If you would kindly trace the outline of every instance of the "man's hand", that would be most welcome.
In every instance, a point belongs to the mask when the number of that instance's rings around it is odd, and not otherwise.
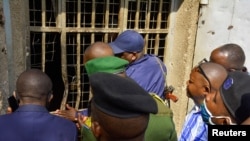
[[[85,123],[86,126],[87,122],[87,121],[89,117],[82,115],[79,113],[78,112],[77,124],[75,125],[79,128],[77,129],[81,129],[82,125],[83,127]],[[88,124],[87,126],[89,127]]]
[[[6,114],[11,114],[13,111],[11,107],[9,105],[6,110]],[[17,98],[16,93],[17,92],[13,91],[13,95],[15,98],[16,99]]]
[[[55,112],[51,112],[52,114],[60,116],[75,122],[77,121],[77,117],[76,116],[77,110],[76,109],[72,107],[67,104],[66,105],[66,110],[56,110]]]
[[[6,114],[11,114],[12,112],[12,111],[11,107],[7,107]]]
[[[165,98],[168,100],[172,100],[173,102],[177,102],[178,101],[178,97],[173,94],[173,92],[175,88],[174,87],[170,85],[169,87],[168,85],[165,91]]]

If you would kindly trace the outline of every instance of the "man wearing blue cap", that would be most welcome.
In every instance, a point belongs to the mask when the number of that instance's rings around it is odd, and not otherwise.
[[[164,91],[165,83],[165,79],[167,71],[166,67],[160,59],[154,55],[146,54],[144,54],[144,40],[141,34],[133,30],[127,30],[123,32],[122,32],[114,41],[109,44],[112,48],[115,55],[122,58],[127,60],[129,63],[128,67],[126,69],[126,75],[133,79],[142,87],[147,91],[149,92],[156,93],[160,98],[165,99]]]
[[[157,114],[150,114],[150,118],[146,132],[144,137],[146,141],[151,141],[155,139],[159,141],[169,140],[170,141],[176,141],[177,137],[173,120],[173,114],[171,110],[167,107],[163,100],[156,95],[154,94],[150,94],[153,98],[157,104],[158,111]],[[105,57],[101,57],[89,60],[90,61],[86,62],[85,67],[87,72],[90,77],[95,74],[101,72],[109,73],[118,75],[122,77],[126,77],[125,70],[125,68],[128,63],[126,60],[113,56],[107,56]],[[79,121],[82,126],[81,130],[82,136],[82,141],[88,140],[89,141],[94,141],[93,134],[89,129],[89,122],[87,122],[91,119],[89,118],[80,117]],[[131,102],[134,102],[134,97],[132,96],[128,98],[124,96],[123,98]],[[130,89],[125,85],[119,85],[119,88],[117,85],[117,89]],[[110,81],[110,85],[115,85],[112,83],[118,83],[115,81]],[[146,103],[141,103],[137,105],[142,105]],[[147,93],[143,93],[148,96],[149,94]],[[111,89],[111,87],[107,87],[107,89]],[[135,83],[139,86],[136,82],[132,82]],[[120,87],[122,86],[123,88]]]

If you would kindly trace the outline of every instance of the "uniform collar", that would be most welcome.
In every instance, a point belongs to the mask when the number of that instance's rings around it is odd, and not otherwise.
[[[19,112],[48,112],[48,110],[43,106],[31,104],[25,104],[27,105],[23,105],[19,107],[16,111]]]

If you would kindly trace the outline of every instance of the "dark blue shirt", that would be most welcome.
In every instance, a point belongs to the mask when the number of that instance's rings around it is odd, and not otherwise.
[[[77,129],[75,124],[69,120],[50,114],[45,107],[37,105],[33,105],[29,104],[30,105],[25,105],[21,106],[14,112],[13,113],[0,116],[0,141],[76,141],[77,139]]]
[[[155,93],[162,98],[164,97],[163,95],[165,83],[165,75],[167,72],[166,66],[163,63],[159,58],[154,55],[145,54],[143,57],[128,65],[126,72],[127,76],[128,76],[133,79],[142,87],[147,91],[153,93]],[[162,66],[162,70],[161,68]]]

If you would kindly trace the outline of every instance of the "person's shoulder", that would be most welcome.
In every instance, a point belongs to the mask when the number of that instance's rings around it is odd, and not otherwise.
[[[0,123],[5,123],[5,121],[12,120],[9,118],[13,116],[13,114],[11,113],[9,114],[0,115]]]
[[[144,69],[151,69],[156,67],[153,67],[157,65],[156,58],[155,58],[148,54],[144,54],[143,57],[142,57],[135,61],[130,64],[129,63],[129,68],[131,67],[135,68],[136,66],[137,70],[139,68],[146,70]]]
[[[149,61],[156,61],[154,60],[159,59],[156,55],[152,54],[144,54],[143,58]],[[160,59],[160,61],[161,61],[161,60]]]
[[[160,57],[153,54],[144,54],[144,58],[145,56],[146,58],[154,60],[157,59],[161,62],[163,61],[159,58]]]
[[[52,120],[51,121],[52,123],[57,124],[60,126],[65,126],[75,128],[75,123],[74,123],[71,121],[62,117],[61,117],[54,115],[50,114]]]
[[[166,67],[162,60],[158,57],[156,55],[150,54],[144,54],[143,58],[142,58],[139,60],[138,61],[142,63],[142,61],[145,65],[146,63],[148,67],[149,64],[151,67],[154,66],[158,66],[161,65],[162,67]],[[159,67],[155,67],[157,68]]]
[[[71,123],[73,122],[69,120],[62,117],[50,114],[51,118],[54,118],[52,119],[58,122]]]
[[[75,123],[67,119],[64,119],[64,118],[53,115],[51,116],[53,116],[53,120],[50,121],[50,127],[53,128],[55,127],[60,130],[58,132],[66,133],[66,134],[70,136],[73,135],[77,134],[77,128]],[[51,125],[52,124],[54,125]]]
[[[160,66],[164,68],[166,68],[166,66],[162,60],[157,56],[153,54],[147,54],[143,57],[147,58],[145,59],[148,64]]]
[[[158,95],[154,93],[150,93],[150,94],[155,101],[156,101],[158,109],[157,115],[163,115],[173,117],[173,112],[166,104]]]
[[[156,102],[158,107],[158,113],[156,114],[150,114],[150,121],[149,119],[148,127],[145,134],[145,141],[151,141],[157,138],[159,140],[165,140],[176,141],[177,139],[177,134],[175,128],[175,124],[172,118],[173,114],[172,111],[159,96],[153,93],[149,93]]]

